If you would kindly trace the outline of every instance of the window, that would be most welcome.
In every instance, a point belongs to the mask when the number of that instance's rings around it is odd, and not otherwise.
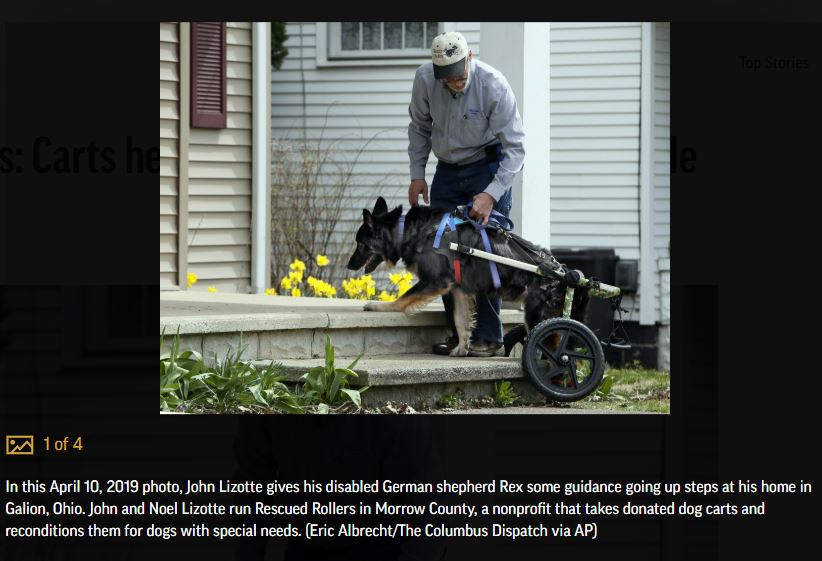
[[[439,32],[439,22],[335,22],[328,24],[329,36],[329,59],[417,58],[430,56],[430,43]]]

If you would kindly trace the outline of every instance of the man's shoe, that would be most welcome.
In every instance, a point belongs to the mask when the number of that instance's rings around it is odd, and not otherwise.
[[[470,341],[468,355],[470,357],[491,357],[496,355],[496,354],[502,346],[500,343],[482,340],[480,339],[473,339]]]
[[[455,336],[449,336],[444,342],[433,345],[432,351],[434,354],[441,355],[449,355],[453,349],[457,346],[458,342],[458,338]]]

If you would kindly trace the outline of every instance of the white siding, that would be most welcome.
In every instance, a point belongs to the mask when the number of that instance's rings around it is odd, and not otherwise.
[[[191,129],[189,142],[188,259],[188,270],[198,276],[199,281],[191,290],[206,290],[208,286],[214,286],[221,291],[245,293],[249,291],[251,268],[251,204],[252,52],[252,32],[250,23],[227,22],[227,127],[223,129]]]
[[[160,23],[160,154],[161,158],[160,175],[160,287],[169,287],[178,285],[178,260],[177,256],[178,240],[178,204],[179,186],[178,182],[179,168],[178,160],[179,152],[179,31],[177,23]]]
[[[551,230],[553,247],[588,248],[613,247],[621,259],[639,259],[639,191],[641,24],[637,22],[556,22],[551,24]],[[415,65],[317,67],[317,26],[313,21],[287,24],[289,54],[280,70],[272,72],[272,123],[274,140],[320,139],[324,148],[337,147],[330,160],[351,163],[353,149],[373,138],[353,169],[353,181],[343,198],[344,216],[337,229],[339,235],[328,256],[342,263],[353,247],[350,241],[361,221],[361,208],[371,207],[378,194],[385,196],[390,205],[407,204],[407,108]],[[669,23],[657,24],[655,100],[653,218],[655,258],[667,256],[670,216],[668,165],[669,157]],[[479,57],[480,22],[443,22],[443,29],[462,31]],[[321,187],[327,190],[336,178],[332,168],[321,180]],[[430,184],[436,160],[431,156],[427,176]],[[659,281],[652,292],[658,310]],[[289,208],[275,209],[274,220]],[[624,304],[638,310],[628,298]]]
[[[336,229],[338,235],[327,256],[343,268],[353,248],[352,240],[361,221],[363,207],[371,208],[378,195],[383,195],[391,206],[402,204],[407,207],[408,168],[407,141],[408,107],[413,79],[417,64],[402,63],[386,66],[317,67],[317,35],[319,27],[313,22],[289,22],[287,28],[289,53],[280,70],[272,70],[272,135],[275,143],[303,138],[313,140],[322,139],[322,147],[333,148],[327,174],[320,178],[320,188],[328,191],[339,177],[335,165],[340,162],[345,168],[350,165],[357,149],[368,143],[354,168],[351,186],[344,194],[342,218]],[[479,22],[467,23],[442,23],[443,29],[455,29],[463,32],[476,54],[479,46]],[[429,183],[433,176],[436,159],[431,155],[427,172]],[[374,275],[384,278],[388,271],[382,266]],[[274,209],[273,221],[279,212],[288,212],[288,208]],[[276,275],[279,271],[275,262],[271,267]]]
[[[551,25],[551,246],[577,248],[612,247],[622,259],[639,259],[639,171],[641,27],[639,23],[593,23],[555,22]]]
[[[656,39],[655,46],[654,91],[654,159],[652,225],[653,232],[654,266],[656,271],[659,259],[670,257],[669,245],[670,241],[670,36],[670,22],[657,22],[655,26]],[[654,275],[655,315],[658,321],[663,319],[660,304],[662,293],[660,285],[660,275]]]

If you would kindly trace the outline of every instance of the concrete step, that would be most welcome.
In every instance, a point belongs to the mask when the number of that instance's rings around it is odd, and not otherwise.
[[[161,315],[160,328],[166,332],[166,348],[172,336],[179,331],[182,349],[198,350],[211,362],[215,355],[222,357],[240,347],[242,333],[243,359],[248,360],[286,360],[325,357],[325,335],[330,335],[338,358],[355,357],[363,354],[368,357],[429,352],[432,345],[443,340],[449,334],[442,305],[438,302],[430,304],[415,314],[368,312],[361,310],[365,302],[345,299],[330,299],[238,294],[213,294],[205,292],[160,292]],[[512,309],[502,309],[501,316],[506,331],[523,321],[523,312]]]
[[[324,364],[326,335],[331,336],[337,366],[347,367],[356,356],[363,356],[354,369],[361,375],[354,386],[371,386],[363,395],[364,406],[379,406],[391,401],[419,405],[435,405],[446,395],[460,393],[468,399],[492,395],[494,381],[510,379],[517,392],[531,403],[544,403],[544,399],[522,376],[519,358],[453,358],[429,354],[432,345],[443,340],[449,333],[441,303],[432,303],[415,314],[364,312],[362,301],[239,294],[213,294],[205,292],[161,292],[161,328],[166,334],[165,348],[169,346],[173,335],[179,331],[181,349],[201,352],[210,364],[215,355],[221,359],[243,345],[242,357],[263,368],[273,361],[282,363],[290,381],[294,381],[314,366]],[[524,315],[517,309],[502,309],[501,314],[505,330],[521,323]]]
[[[545,399],[522,374],[520,358],[495,357],[485,358],[457,358],[424,353],[412,354],[400,354],[372,357],[363,357],[354,368],[359,377],[351,383],[352,387],[370,386],[368,390],[362,394],[364,406],[382,406],[389,401],[406,403],[415,407],[437,405],[444,396],[460,392],[466,399],[474,399],[493,394],[493,383],[502,380],[510,380],[515,390],[526,403],[545,403]],[[301,375],[316,366],[324,366],[324,359],[290,359],[280,361],[288,381],[297,381]],[[335,359],[335,367],[347,367],[351,361]],[[254,365],[261,368],[269,365],[269,361],[257,361]]]

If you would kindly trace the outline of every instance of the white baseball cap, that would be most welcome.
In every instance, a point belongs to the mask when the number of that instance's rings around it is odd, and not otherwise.
[[[432,60],[434,67],[434,75],[436,79],[440,79],[462,75],[465,70],[464,62],[469,52],[467,41],[461,33],[452,31],[443,33],[437,36],[433,39],[431,48],[432,54]]]

